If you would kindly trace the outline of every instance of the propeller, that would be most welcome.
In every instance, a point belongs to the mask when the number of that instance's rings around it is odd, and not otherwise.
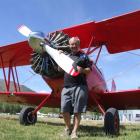
[[[49,43],[49,46],[56,49],[61,50],[66,54],[70,53],[69,44],[69,36],[65,34],[61,31],[58,31],[51,33],[48,34],[46,38],[45,35],[45,34],[41,32],[32,32],[27,26],[23,25],[21,25],[18,29],[19,33],[20,33],[24,36],[28,38],[29,45],[32,47],[33,51],[32,55],[31,53],[32,58],[30,59],[31,67],[33,70],[35,72],[41,75],[46,76],[52,78],[56,78],[62,76],[64,72],[62,72],[58,71],[58,66],[54,60],[52,59],[48,53],[43,51],[43,49],[40,45],[40,43]]]
[[[29,37],[30,33],[32,32],[27,26],[23,25],[22,25],[18,27],[18,30],[23,36],[28,37]]]

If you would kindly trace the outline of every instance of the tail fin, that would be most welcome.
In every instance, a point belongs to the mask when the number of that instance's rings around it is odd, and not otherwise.
[[[112,79],[112,84],[111,91],[113,91],[111,92],[116,91],[116,85],[114,79]]]

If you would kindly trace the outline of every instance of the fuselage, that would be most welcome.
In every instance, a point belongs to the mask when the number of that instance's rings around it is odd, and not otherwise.
[[[102,73],[99,69],[94,63],[92,66],[92,70],[87,76],[87,82],[89,91],[88,106],[90,108],[94,108],[92,107],[96,105],[94,99],[95,95],[100,94],[98,93],[103,93],[107,91],[107,87],[104,77]],[[63,87],[63,77],[59,78],[53,78],[43,77],[43,78],[50,87],[52,90],[52,95],[54,98],[58,98],[58,104],[55,106],[58,107],[60,106],[59,100],[60,101],[61,95],[61,91]]]

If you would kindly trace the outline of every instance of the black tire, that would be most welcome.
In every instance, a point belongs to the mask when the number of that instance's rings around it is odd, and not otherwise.
[[[119,134],[120,122],[119,117],[118,110],[114,108],[110,108],[106,111],[104,121],[104,126],[106,135],[118,135]]]
[[[32,107],[25,107],[21,110],[19,118],[20,121],[20,124],[25,125],[32,125],[36,123],[37,121],[37,114],[32,115],[31,112],[35,109]]]

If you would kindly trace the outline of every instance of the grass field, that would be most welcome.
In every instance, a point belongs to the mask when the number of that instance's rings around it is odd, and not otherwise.
[[[39,119],[39,120],[35,125],[31,126],[23,126],[19,124],[18,117],[16,116],[0,116],[0,140],[66,140],[70,138],[68,138],[60,137],[61,132],[63,131],[64,127],[63,119],[49,119],[51,118]],[[105,135],[103,129],[103,122],[99,121],[82,121],[81,124],[79,131],[79,139],[82,140],[127,140],[140,140],[140,124],[126,124],[121,125],[120,134],[118,137],[114,137],[108,136]]]

